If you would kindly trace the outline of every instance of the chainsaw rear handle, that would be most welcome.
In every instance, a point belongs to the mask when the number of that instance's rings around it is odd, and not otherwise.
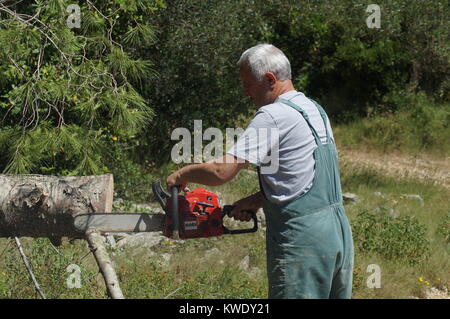
[[[172,213],[173,227],[173,236],[172,234],[173,239],[179,239],[179,229],[180,231],[179,223],[178,202],[178,194],[180,186],[172,186],[171,191],[172,206],[172,210],[171,215]]]
[[[257,231],[258,229],[257,217],[255,212],[247,210],[246,212],[251,214],[252,215],[252,219],[254,223],[253,228],[245,229],[241,229],[231,230],[223,226],[224,230],[224,234],[230,234],[234,235],[237,234],[252,233]],[[225,205],[223,208],[222,219],[226,215],[228,216],[235,207],[234,205]]]

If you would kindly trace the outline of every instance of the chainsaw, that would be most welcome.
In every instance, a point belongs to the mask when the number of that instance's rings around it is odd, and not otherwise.
[[[234,208],[234,205],[225,205],[222,209],[219,205],[218,195],[203,188],[197,188],[191,191],[186,189],[183,196],[179,194],[179,186],[171,187],[171,194],[166,193],[162,188],[159,179],[152,184],[152,191],[165,214],[151,213],[129,213],[125,212],[115,213],[100,213],[79,214],[74,217],[74,226],[77,232],[84,233],[94,231],[102,233],[127,232],[149,232],[162,231],[164,236],[175,239],[204,238],[218,236],[225,234],[240,234],[257,232],[258,228],[256,213],[251,211],[246,211],[252,215],[253,227],[246,229],[230,229],[224,226],[224,217],[229,215]]]

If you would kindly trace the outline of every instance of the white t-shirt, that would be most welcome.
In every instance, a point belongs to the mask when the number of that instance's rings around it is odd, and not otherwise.
[[[315,163],[313,152],[317,146],[312,132],[303,116],[296,110],[286,104],[279,102],[279,99],[289,100],[304,110],[308,116],[311,123],[316,130],[322,142],[326,144],[326,133],[323,120],[316,106],[303,93],[292,90],[279,96],[275,102],[260,108],[245,131],[227,153],[248,161],[260,167],[262,188],[270,202],[281,203],[289,201],[308,191],[313,183]],[[333,137],[329,121],[327,121],[328,132],[333,140]]]

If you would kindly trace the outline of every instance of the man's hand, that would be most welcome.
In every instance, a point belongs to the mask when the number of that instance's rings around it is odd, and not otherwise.
[[[167,189],[170,190],[174,186],[179,186],[179,191],[182,191],[186,188],[187,184],[188,183],[180,179],[180,170],[176,171],[169,176],[166,181],[167,185]]]
[[[237,201],[233,205],[235,206],[229,215],[229,217],[232,217],[237,220],[242,221],[250,221],[253,215],[245,211],[250,211],[256,213],[258,209],[262,206],[261,191],[252,195]]]

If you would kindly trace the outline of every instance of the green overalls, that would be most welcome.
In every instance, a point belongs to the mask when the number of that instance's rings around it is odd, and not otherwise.
[[[266,216],[267,228],[266,238],[267,260],[267,268],[269,287],[269,298],[350,298],[352,289],[353,251],[353,243],[351,229],[343,205],[339,173],[337,152],[328,132],[326,122],[327,116],[321,106],[314,102],[320,113],[325,125],[327,140],[326,144],[322,143],[316,131],[310,122],[307,114],[298,105],[286,100],[279,100],[295,109],[304,117],[314,136],[317,147],[314,151],[315,167],[315,174],[312,187],[305,193],[290,202],[280,205],[271,202],[263,195],[263,208]]]

